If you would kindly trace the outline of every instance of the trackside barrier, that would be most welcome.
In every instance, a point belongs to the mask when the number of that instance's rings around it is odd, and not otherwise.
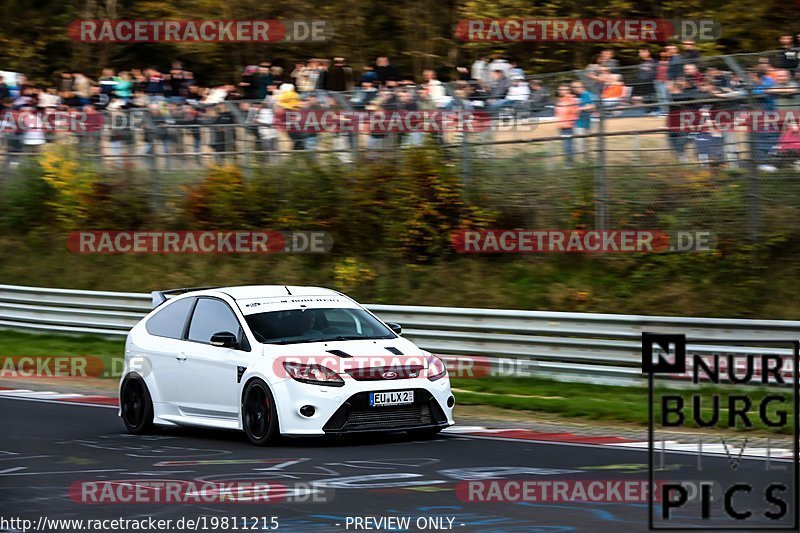
[[[415,306],[367,305],[369,309],[385,321],[402,323],[403,335],[425,349],[451,359],[458,355],[482,358],[521,375],[536,375],[568,380],[615,384],[641,383],[641,332],[684,333],[687,337],[715,341],[720,343],[689,346],[694,353],[758,353],[757,340],[800,340],[800,321],[675,317]],[[0,327],[48,333],[97,334],[121,337],[151,309],[150,294],[59,289],[6,285],[0,285]],[[754,341],[754,345],[735,347],[725,344],[729,339],[746,339]],[[775,352],[790,355],[789,349]]]

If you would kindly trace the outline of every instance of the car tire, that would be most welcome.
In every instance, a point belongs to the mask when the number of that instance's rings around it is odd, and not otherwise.
[[[125,425],[128,432],[135,435],[139,435],[151,433],[154,428],[153,421],[154,414],[152,400],[144,380],[139,375],[131,375],[125,379],[121,388],[120,399],[120,407],[121,417]]]
[[[436,427],[438,428],[430,428],[410,430],[409,429],[408,434],[412,439],[419,440],[424,440],[433,438],[441,432],[443,428]]]
[[[242,396],[242,426],[251,443],[258,446],[265,446],[273,444],[278,440],[278,421],[277,410],[273,395],[265,382],[256,378],[248,383]]]

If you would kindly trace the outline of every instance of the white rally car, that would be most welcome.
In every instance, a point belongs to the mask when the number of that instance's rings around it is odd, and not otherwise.
[[[349,297],[330,289],[276,285],[172,290],[153,293],[154,309],[128,332],[125,351],[125,365],[120,384],[120,415],[130,433],[143,434],[156,426],[198,426],[245,431],[251,442],[259,446],[274,442],[279,435],[308,436],[365,432],[406,431],[417,437],[430,437],[453,423],[452,414],[454,402],[444,361],[401,337],[400,325],[385,323]]]

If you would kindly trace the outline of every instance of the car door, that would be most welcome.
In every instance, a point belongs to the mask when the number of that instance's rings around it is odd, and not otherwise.
[[[210,345],[212,335],[222,332],[231,332],[242,342],[244,338],[241,325],[230,306],[223,300],[211,297],[199,297],[191,317],[182,351],[178,354],[181,368],[179,381],[176,385],[176,403],[184,415],[216,418],[235,419],[238,415],[238,366],[245,366],[249,347],[230,348]]]
[[[136,365],[137,369],[143,376],[154,393],[153,398],[154,402],[174,404],[177,396],[176,386],[179,382],[182,369],[178,356],[185,348],[183,339],[187,329],[189,317],[194,306],[196,298],[189,297],[163,303],[161,308],[145,322],[145,329],[149,335],[142,340],[141,350],[146,356],[147,361],[137,361]]]

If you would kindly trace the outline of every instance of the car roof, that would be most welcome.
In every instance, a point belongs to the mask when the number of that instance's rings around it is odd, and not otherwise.
[[[266,285],[252,285],[248,286],[219,287],[214,290],[228,295],[236,300],[255,299],[294,296],[310,296],[333,295],[341,295],[336,291],[322,287],[306,286]]]
[[[195,297],[217,297],[224,295],[234,299],[244,314],[251,314],[276,310],[327,307],[360,308],[359,304],[347,296],[334,290],[320,287],[306,286],[264,285],[252,285],[250,286],[220,287],[205,287],[178,289],[153,292],[153,309],[158,308],[163,302]]]

